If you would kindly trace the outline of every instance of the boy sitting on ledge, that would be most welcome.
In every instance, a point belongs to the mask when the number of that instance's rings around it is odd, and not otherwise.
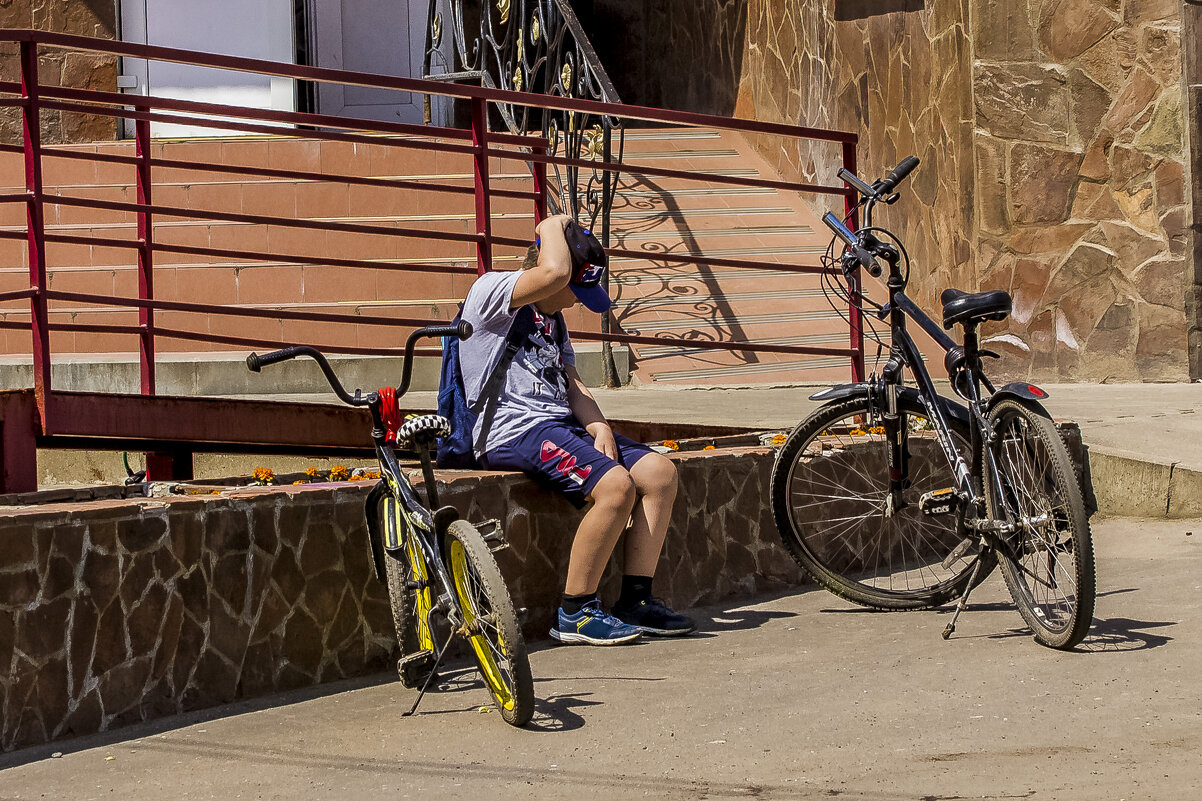
[[[523,471],[541,484],[559,492],[580,509],[591,502],[573,539],[562,603],[551,636],[563,644],[607,645],[633,642],[643,633],[665,636],[684,635],[696,629],[693,620],[670,609],[652,595],[652,583],[678,486],[675,465],[662,455],[611,430],[596,402],[579,376],[561,312],[581,301],[592,312],[607,313],[612,302],[600,284],[608,260],[598,241],[565,214],[546,219],[536,227],[540,245],[536,259],[533,247],[521,271],[486,273],[472,285],[461,315],[476,332],[459,346],[462,373],[469,406],[481,409],[472,438],[478,461],[487,469]],[[609,614],[603,611],[596,590],[622,530],[626,530],[621,596]],[[531,333],[512,346],[510,332],[523,314],[532,316]]]

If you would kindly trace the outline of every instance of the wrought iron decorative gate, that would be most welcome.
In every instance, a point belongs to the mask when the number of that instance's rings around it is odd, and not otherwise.
[[[568,0],[430,0],[424,70],[427,79],[458,82],[478,82],[487,87],[621,103],[615,90]],[[548,138],[550,155],[609,163],[622,163],[622,121],[613,116],[500,104],[496,108],[512,134],[540,133]],[[609,245],[609,213],[619,175],[612,171],[555,165],[548,198],[553,211],[571,214],[599,232],[603,245]],[[616,133],[618,156],[612,152]]]

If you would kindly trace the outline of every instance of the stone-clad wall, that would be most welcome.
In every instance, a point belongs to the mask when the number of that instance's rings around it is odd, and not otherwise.
[[[367,486],[346,483],[338,486],[265,488],[229,496],[197,496],[18,508],[0,518],[0,750],[7,750],[271,692],[386,669],[395,647],[386,593],[372,574],[363,511]],[[656,592],[683,607],[799,584],[801,574],[780,545],[767,502],[772,452],[764,448],[677,455],[682,483],[656,584]],[[528,607],[527,635],[544,640],[560,596],[563,573],[579,511],[513,474],[462,474],[444,491],[442,502],[455,504],[473,520],[501,517],[511,546],[500,557],[517,605]],[[601,588],[607,602],[617,596],[619,575],[611,569]]]
[[[1197,310],[1190,304],[1191,323],[1187,323],[1187,296],[1195,283],[1187,183],[1188,148],[1182,81],[1182,0],[1012,0],[973,3],[973,32],[978,224],[977,268],[982,288],[1005,288],[1014,295],[1015,307],[1006,335],[993,341],[1009,373],[1034,377],[1100,380],[1179,380],[1188,378],[1187,331],[1197,323]]]
[[[1191,164],[1188,130],[1198,126],[1200,89],[1183,90],[1182,44],[1194,61],[1184,84],[1202,84],[1197,56],[1202,30],[1197,3],[1174,0],[864,0],[696,0],[694,16],[671,15],[672,0],[624,4],[626,16],[655,14],[671,23],[645,27],[643,46],[659,55],[644,81],[677,88],[688,73],[688,91],[656,98],[667,104],[725,113],[729,84],[738,83],[736,115],[854,131],[861,135],[859,173],[875,178],[911,153],[924,159],[898,204],[877,218],[903,235],[915,262],[910,294],[926,309],[937,310],[939,293],[948,286],[971,290],[1005,287],[1015,295],[1014,320],[986,331],[1004,357],[999,372],[1014,377],[1078,380],[1178,380],[1202,375],[1201,235],[1190,233],[1191,220],[1201,219],[1202,136],[1196,135]],[[840,162],[837,147],[782,148],[779,138],[763,138],[756,147],[786,177],[829,181]],[[724,54],[718,59],[697,58],[696,40],[715,39],[704,51]],[[708,86],[713,104],[698,106],[698,86]],[[1182,38],[1183,10],[1194,33]]]
[[[1190,166],[1193,219],[1193,249],[1192,270],[1187,269],[1187,282],[1186,314],[1189,327],[1190,357],[1190,377],[1202,377],[1202,3],[1187,3],[1184,8],[1183,31],[1182,42],[1185,56],[1186,118],[1190,133]]]
[[[870,178],[882,176],[905,156],[916,155],[924,162],[912,176],[902,203],[881,212],[876,221],[896,230],[906,243],[914,262],[910,295],[925,308],[934,308],[939,293],[946,287],[973,288],[973,184],[971,141],[971,64],[966,3],[961,0],[927,0],[926,4],[889,1],[868,3],[839,0],[749,0],[746,54],[736,111],[737,115],[852,131],[860,134],[858,174]],[[759,149],[784,175],[831,184],[839,164],[840,150],[828,145],[783,151],[778,140],[763,139]],[[817,203],[824,210],[842,205],[826,197]]]
[[[109,39],[116,38],[116,3],[111,0],[7,0],[0,3],[0,28],[25,28]],[[72,52],[54,48],[42,48],[39,66],[40,80],[44,84],[111,92],[116,90],[117,57],[98,53]],[[46,109],[41,111],[43,143],[110,141],[117,137],[116,118],[108,116],[78,114]],[[20,108],[1,108],[0,113],[0,143],[22,143],[22,132]],[[0,42],[0,80],[20,82],[19,45]]]

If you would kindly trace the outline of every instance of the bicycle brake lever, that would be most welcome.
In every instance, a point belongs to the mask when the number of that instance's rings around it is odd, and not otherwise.
[[[990,350],[984,349],[980,349],[977,353],[981,356],[986,356],[991,357],[997,359],[1001,358],[1000,354]]]

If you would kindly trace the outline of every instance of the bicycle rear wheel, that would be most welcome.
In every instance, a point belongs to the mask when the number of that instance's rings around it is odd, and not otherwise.
[[[997,562],[990,551],[971,550],[956,557],[946,568],[941,564],[965,538],[957,511],[925,516],[917,504],[924,493],[957,488],[957,482],[921,404],[914,398],[899,397],[899,411],[908,430],[909,478],[901,509],[888,510],[890,445],[885,435],[880,409],[861,396],[831,403],[816,410],[791,433],[774,466],[772,480],[772,508],[784,544],[798,564],[830,592],[861,605],[887,610],[915,610],[944,604],[964,594],[978,559],[982,562],[977,583],[986,577]],[[962,424],[951,422],[953,440],[963,453],[969,451],[968,432]]]
[[[1012,398],[999,402],[989,413],[996,437],[992,450],[1001,488],[1001,498],[985,467],[986,502],[991,518],[1018,523],[1018,531],[1002,540],[998,553],[1005,581],[1022,616],[1040,643],[1056,649],[1071,649],[1085,637],[1092,621],[1096,589],[1092,538],[1079,484],[1061,436],[1043,410]]]
[[[495,559],[480,533],[469,523],[458,519],[449,525],[446,538],[446,558],[463,620],[463,630],[471,646],[482,676],[505,721],[516,726],[523,726],[531,719],[534,705],[533,681],[525,644],[510,595]]]

